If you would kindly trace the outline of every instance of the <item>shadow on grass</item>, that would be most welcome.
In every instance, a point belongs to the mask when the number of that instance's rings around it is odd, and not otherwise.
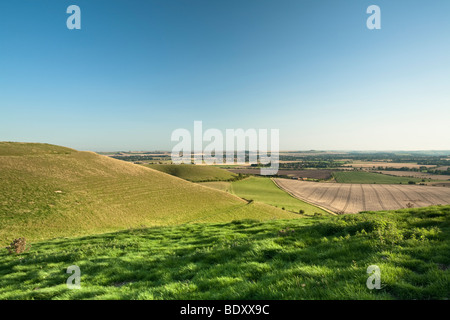
[[[198,224],[130,230],[116,233],[69,239],[60,239],[34,244],[31,252],[18,256],[9,256],[3,251],[0,255],[0,298],[9,299],[238,299],[441,299],[449,297],[449,223],[450,207],[427,208],[375,214],[371,213],[328,218],[316,218],[297,220],[279,220],[267,222],[245,221],[217,224]],[[366,288],[367,267],[374,264],[381,267],[383,289],[372,291]],[[82,290],[69,290],[64,286],[69,275],[65,273],[69,265],[78,265],[81,270]],[[286,234],[279,232],[288,228],[294,231]]]

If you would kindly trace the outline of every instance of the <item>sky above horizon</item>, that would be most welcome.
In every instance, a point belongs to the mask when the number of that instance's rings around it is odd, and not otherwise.
[[[202,120],[204,129],[279,129],[281,150],[450,150],[450,1],[322,0],[151,0],[147,1],[83,0],[2,0],[0,7],[0,141],[44,142],[85,150],[99,151],[132,150],[170,150],[176,143],[170,140],[172,132],[180,127],[193,131],[194,121]],[[67,7],[73,3],[81,8],[81,30],[70,30],[66,28]],[[373,4],[381,7],[381,30],[368,30],[366,8]]]

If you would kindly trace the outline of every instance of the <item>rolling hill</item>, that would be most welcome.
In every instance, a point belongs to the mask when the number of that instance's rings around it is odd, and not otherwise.
[[[213,166],[201,165],[190,165],[182,164],[178,165],[170,164],[150,164],[145,166],[189,181],[194,182],[219,181],[229,181],[234,180],[238,175],[230,172],[230,171],[217,167]]]
[[[24,237],[32,241],[42,240],[57,237],[64,237],[114,231],[141,226],[152,226],[171,225],[195,222],[224,222],[248,218],[262,220],[277,218],[298,218],[298,216],[264,204],[256,203],[247,204],[244,200],[227,193],[198,185],[146,167],[117,160],[90,152],[81,152],[67,148],[45,144],[36,144],[5,142],[0,142],[0,244],[7,244],[15,238]]]

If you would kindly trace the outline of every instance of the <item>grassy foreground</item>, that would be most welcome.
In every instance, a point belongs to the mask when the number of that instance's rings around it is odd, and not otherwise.
[[[331,217],[317,217],[291,220],[257,221],[244,221],[221,224],[195,224],[132,230],[116,233],[79,238],[59,239],[33,244],[29,252],[19,255],[8,255],[6,250],[0,250],[0,299],[449,299],[450,292],[450,206],[424,208]],[[381,271],[382,289],[369,290],[366,286],[368,265],[377,265]],[[69,275],[64,272],[72,264],[81,268],[81,289],[68,289],[65,284]]]

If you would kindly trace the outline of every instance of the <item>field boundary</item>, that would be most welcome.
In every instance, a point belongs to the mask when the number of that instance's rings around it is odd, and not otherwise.
[[[311,205],[321,209],[333,215],[337,216],[337,213],[334,212],[321,206],[315,204],[307,200],[297,197],[290,192],[291,191],[286,190],[279,185],[277,183],[273,178],[270,178],[275,185],[281,190],[287,193],[291,196],[295,198],[305,202]]]

